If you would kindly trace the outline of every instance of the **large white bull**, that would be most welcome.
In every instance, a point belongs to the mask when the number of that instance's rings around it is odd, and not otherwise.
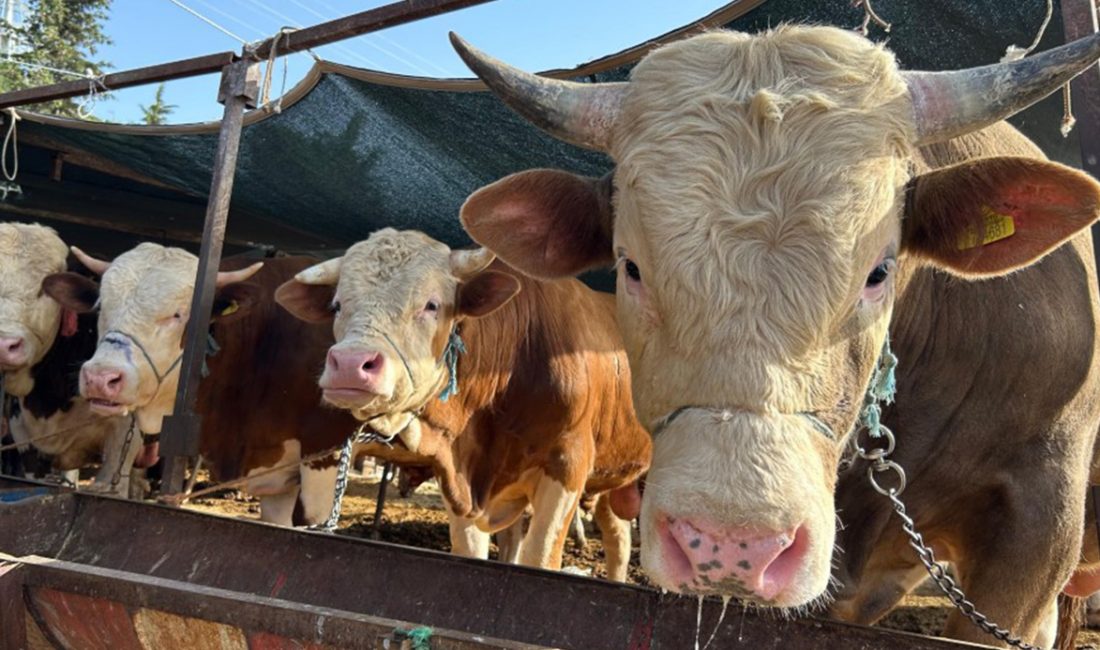
[[[612,185],[549,170],[518,173],[481,190],[469,199],[461,217],[471,235],[515,268],[548,278],[615,263],[619,319],[633,372],[635,405],[656,439],[641,518],[643,566],[658,585],[681,592],[735,595],[768,606],[795,608],[821,601],[829,585],[836,533],[837,464],[849,441],[891,328],[901,370],[894,424],[901,428],[896,456],[910,473],[909,505],[943,558],[955,562],[970,594],[990,616],[1032,640],[1048,643],[1058,593],[1078,559],[1087,465],[1100,413],[1095,272],[1088,229],[1100,211],[1100,185],[1082,173],[1045,161],[1037,149],[1001,120],[1045,96],[1100,57],[1100,35],[1012,64],[946,73],[901,72],[890,52],[849,31],[824,27],[785,27],[757,35],[714,31],[657,49],[638,64],[628,83],[578,84],[527,75],[452,39],[469,66],[513,108],[558,138],[608,152],[617,164]],[[923,575],[885,499],[876,496],[857,475],[859,492],[838,513],[853,525],[843,538],[844,613],[863,622],[881,615]],[[964,639],[989,640],[956,615],[947,632]],[[1043,264],[1022,270],[1057,248]]]

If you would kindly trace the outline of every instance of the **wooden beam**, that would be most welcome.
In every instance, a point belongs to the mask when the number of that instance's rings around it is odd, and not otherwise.
[[[267,39],[254,49],[245,48],[251,56],[260,59],[268,57],[274,45],[278,57],[398,25],[492,1],[488,0],[401,0],[387,5]],[[238,58],[232,51],[203,56],[109,74],[100,79],[108,91],[169,80],[196,76],[217,72]],[[4,93],[0,94],[0,109],[38,103],[88,94],[91,81],[82,79]]]
[[[1073,97],[1073,108],[1077,120],[1076,127],[1081,145],[1082,167],[1095,178],[1100,179],[1100,64],[1095,64],[1071,81]],[[1065,37],[1068,42],[1089,36],[1098,31],[1097,10],[1092,0],[1061,0],[1061,6]]]

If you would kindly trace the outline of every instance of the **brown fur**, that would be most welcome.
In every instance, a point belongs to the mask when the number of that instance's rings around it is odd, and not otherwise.
[[[283,453],[283,443],[288,440],[300,440],[302,457],[342,444],[358,424],[348,413],[324,406],[316,382],[317,372],[333,339],[330,326],[309,324],[295,318],[269,298],[277,286],[316,261],[306,257],[285,257],[266,260],[263,268],[248,281],[264,299],[254,300],[247,311],[242,307],[240,318],[220,322],[216,315],[211,329],[221,351],[206,360],[211,373],[200,382],[196,411],[202,415],[201,452],[218,479],[226,480],[245,475],[251,470],[275,465]],[[252,260],[229,258],[222,263],[221,271],[245,268]]]
[[[1038,611],[1058,593],[1071,566],[1082,534],[1081,513],[1100,404],[1096,400],[1097,286],[1090,234],[1086,230],[1036,265],[1007,276],[969,283],[920,265],[901,281],[890,336],[899,359],[897,403],[883,415],[899,439],[893,459],[905,468],[910,484],[903,497],[918,527],[939,558],[957,563],[963,588],[985,614],[1027,639],[1033,635],[1041,617]],[[864,463],[856,463],[839,481],[837,507],[844,526],[839,535],[842,583],[848,586],[841,608],[847,618],[870,624],[888,612],[907,590],[889,580],[890,571],[902,572],[918,566],[889,503],[868,488]],[[984,131],[923,150],[917,172],[969,159],[976,154],[1041,156],[1035,146],[1003,122]],[[984,642],[991,640],[955,612],[944,630],[948,636]]]
[[[430,400],[421,417],[426,435],[420,452],[433,458],[434,468],[452,508],[460,515],[478,518],[492,498],[521,482],[523,473],[538,467],[563,485],[595,494],[630,484],[649,466],[650,438],[634,417],[629,385],[629,370],[615,324],[613,297],[591,291],[575,280],[544,282],[521,277],[521,292],[488,317],[463,319],[460,330],[468,351],[458,362],[459,393],[446,402]],[[374,449],[379,456],[409,462],[406,452]],[[499,261],[490,269],[508,271]],[[449,332],[449,323],[441,323],[440,332]]]

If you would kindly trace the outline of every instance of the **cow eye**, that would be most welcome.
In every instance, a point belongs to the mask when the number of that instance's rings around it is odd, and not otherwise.
[[[434,300],[430,300],[425,304],[424,310],[428,312],[438,312],[439,308],[438,302]]]
[[[625,259],[624,264],[624,269],[626,274],[629,279],[635,282],[640,282],[641,280],[640,271],[635,262],[629,259]]]
[[[333,301],[330,306],[330,312],[334,314],[341,312],[341,305],[340,301]]]
[[[866,283],[866,287],[875,287],[885,282],[889,275],[891,267],[891,260],[885,260],[871,271],[867,278]]]

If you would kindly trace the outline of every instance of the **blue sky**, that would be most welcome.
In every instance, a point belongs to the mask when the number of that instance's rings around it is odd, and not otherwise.
[[[323,47],[315,51],[324,59],[355,66],[420,76],[465,77],[470,75],[450,47],[446,34],[452,29],[485,50],[528,70],[569,67],[625,48],[698,19],[725,4],[722,0],[500,0]],[[100,50],[97,57],[112,63],[111,70],[122,70],[220,51],[241,49],[239,42],[204,23],[168,0],[114,0],[106,30],[115,43]],[[180,0],[247,41],[274,35],[282,26],[307,26],[384,4],[374,0]],[[164,99],[178,107],[169,121],[179,123],[219,119],[222,108],[216,102],[217,74],[167,83]],[[156,86],[145,86],[115,92],[109,100],[98,101],[92,112],[110,122],[139,122],[139,104],[151,104]],[[307,53],[290,56],[287,89],[304,76],[313,61]],[[282,62],[275,70],[273,96],[282,88]]]

